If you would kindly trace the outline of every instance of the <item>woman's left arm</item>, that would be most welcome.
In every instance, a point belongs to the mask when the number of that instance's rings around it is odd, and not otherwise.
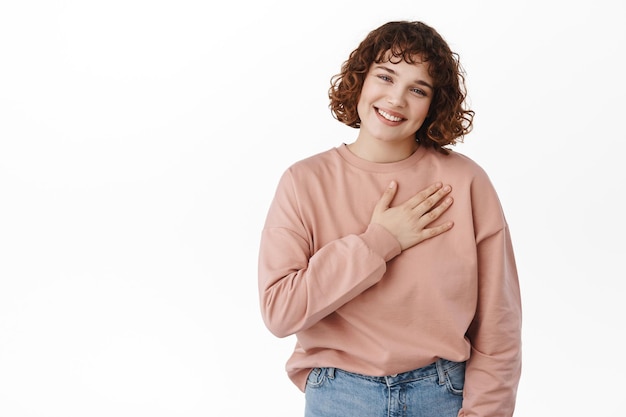
[[[487,177],[477,179],[473,187],[474,215],[476,227],[478,282],[478,294],[476,314],[467,334],[472,346],[471,356],[467,363],[463,407],[462,411],[459,415],[467,417],[509,417],[513,415],[521,372],[521,337],[522,315],[520,289],[516,264],[510,232],[497,196]]]

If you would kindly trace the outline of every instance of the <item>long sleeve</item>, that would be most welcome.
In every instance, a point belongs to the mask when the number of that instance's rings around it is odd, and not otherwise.
[[[400,253],[400,246],[396,239],[379,225],[365,226],[365,230],[333,240],[314,252],[312,243],[315,238],[305,224],[291,174],[288,170],[282,177],[269,210],[265,226],[262,232],[259,259],[259,291],[262,316],[268,329],[278,337],[288,336],[311,326],[379,281],[386,270],[386,261]]]
[[[470,417],[509,417],[513,415],[518,385],[521,373],[521,333],[522,315],[519,282],[509,230],[503,216],[499,211],[499,204],[495,192],[490,195],[481,197],[476,203],[475,215],[477,224],[478,297],[476,314],[467,334],[471,344],[471,354],[467,364],[463,409],[459,416]],[[495,232],[490,231],[499,222],[505,225]],[[482,190],[491,190],[491,187],[483,186]],[[482,206],[485,202],[490,205]]]

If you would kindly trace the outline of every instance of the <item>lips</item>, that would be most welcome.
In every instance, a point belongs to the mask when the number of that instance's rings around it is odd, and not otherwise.
[[[406,119],[400,118],[402,117],[395,116],[391,114],[384,111],[385,110],[379,109],[377,107],[376,111],[377,109],[378,114],[384,118],[385,119],[392,122],[399,122]]]

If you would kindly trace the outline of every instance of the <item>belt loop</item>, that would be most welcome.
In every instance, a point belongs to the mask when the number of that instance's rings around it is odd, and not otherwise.
[[[327,374],[330,379],[334,379],[335,375],[335,369],[334,367],[331,367],[327,368]]]
[[[446,373],[443,367],[443,360],[439,358],[436,362],[436,366],[439,382],[440,386],[441,385],[445,384],[446,374]]]

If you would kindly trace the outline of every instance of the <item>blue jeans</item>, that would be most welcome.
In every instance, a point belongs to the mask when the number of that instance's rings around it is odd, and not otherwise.
[[[337,368],[315,368],[309,373],[305,391],[305,417],[456,417],[462,405],[465,370],[465,364],[441,359],[431,365],[401,374],[381,377],[368,376],[347,372]]]

